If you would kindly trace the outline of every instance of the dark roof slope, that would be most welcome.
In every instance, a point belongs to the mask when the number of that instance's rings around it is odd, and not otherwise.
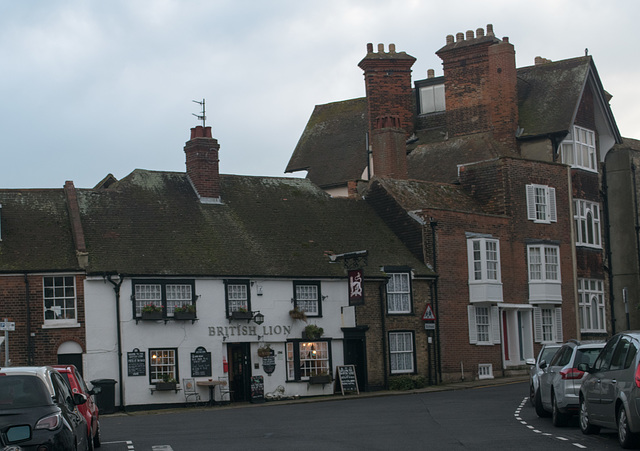
[[[343,253],[361,250],[369,250],[369,263],[365,270],[367,276],[380,275],[380,265],[405,265],[413,267],[420,276],[431,274],[426,266],[414,258],[364,201],[332,198],[306,179],[257,177],[221,175],[222,204],[203,204],[199,202],[185,174],[136,170],[125,178],[103,190],[79,190],[78,197],[89,255],[89,273],[117,272],[130,275],[178,275],[240,277],[340,277],[345,275],[342,264],[330,264],[326,252]]]
[[[294,151],[285,171],[289,173],[304,170],[308,171],[307,177],[319,186],[324,188],[344,184],[348,181],[360,179],[367,162],[366,143],[367,121],[366,117],[367,107],[366,98],[356,99],[316,106]]]
[[[0,190],[0,272],[43,271],[68,271],[80,269],[76,257],[65,195],[62,189],[39,190],[35,189],[15,190]]]
[[[517,69],[517,83],[519,108],[519,127],[523,130],[520,137],[524,138],[557,133],[565,133],[570,128],[586,82],[592,57],[587,56],[555,62],[548,62],[543,64]]]

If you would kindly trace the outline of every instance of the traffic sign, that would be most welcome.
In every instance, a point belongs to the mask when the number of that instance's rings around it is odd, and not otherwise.
[[[15,322],[0,322],[0,331],[15,331]]]
[[[434,321],[437,319],[436,318],[431,307],[431,304],[427,304],[425,311],[422,317],[422,320],[427,321]]]

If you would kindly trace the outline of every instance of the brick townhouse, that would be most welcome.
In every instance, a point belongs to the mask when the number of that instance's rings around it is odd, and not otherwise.
[[[606,226],[601,186],[602,163],[608,151],[621,140],[592,57],[586,56],[555,62],[537,57],[535,66],[516,68],[514,47],[507,38],[497,39],[491,27],[448,36],[436,54],[442,59],[444,75],[437,78],[431,69],[427,78],[410,83],[414,57],[390,47],[367,45],[367,54],[358,64],[364,71],[366,97],[316,106],[287,166],[288,173],[306,169],[308,178],[335,196],[363,196],[417,257],[432,266],[438,275],[433,301],[437,323],[433,338],[437,345],[438,373],[443,380],[491,377],[523,371],[525,360],[535,355],[542,344],[576,338],[605,339],[614,323],[610,306],[605,240]]]

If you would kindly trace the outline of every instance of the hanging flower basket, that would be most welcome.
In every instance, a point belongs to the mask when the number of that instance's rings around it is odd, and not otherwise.
[[[271,356],[273,351],[268,344],[267,346],[262,346],[258,348],[257,352],[259,357],[267,357]]]
[[[299,310],[297,307],[289,311],[289,314],[292,319],[296,320],[307,321],[307,317],[305,313],[306,312]]]

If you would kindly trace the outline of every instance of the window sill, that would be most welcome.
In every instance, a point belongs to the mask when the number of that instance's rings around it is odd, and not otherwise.
[[[72,328],[80,328],[82,324],[75,322],[77,323],[46,323],[42,325],[42,329],[51,329]]]

